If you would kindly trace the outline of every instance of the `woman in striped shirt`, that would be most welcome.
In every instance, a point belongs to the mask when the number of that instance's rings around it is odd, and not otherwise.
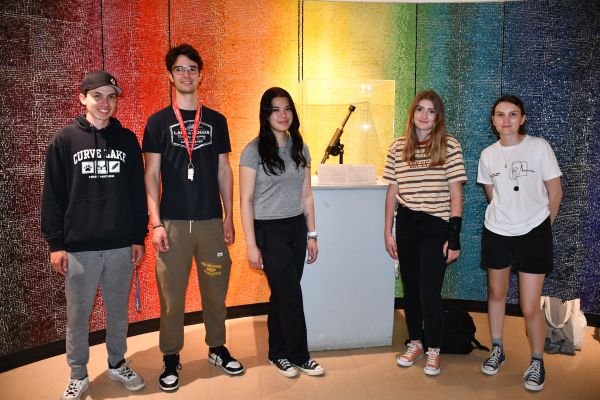
[[[444,107],[440,96],[429,88],[417,94],[411,105],[406,129],[403,136],[394,141],[389,149],[384,172],[384,180],[389,183],[385,206],[385,230],[384,234],[386,250],[392,258],[399,260],[400,270],[404,291],[405,316],[410,340],[406,352],[397,356],[397,364],[409,367],[425,355],[423,342],[428,346],[426,364],[423,371],[428,375],[438,375],[440,371],[440,351],[442,327],[442,309],[441,294],[446,266],[458,258],[460,251],[460,233],[462,210],[462,185],[467,180],[460,143],[446,132]],[[396,238],[392,232],[396,210]]]

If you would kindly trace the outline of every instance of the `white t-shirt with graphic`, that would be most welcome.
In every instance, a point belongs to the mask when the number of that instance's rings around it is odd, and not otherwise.
[[[516,236],[525,234],[541,224],[550,214],[548,193],[543,182],[553,179],[562,175],[554,153],[548,142],[542,138],[526,135],[521,143],[513,146],[502,146],[499,141],[489,146],[483,150],[479,161],[477,182],[486,185],[493,185],[493,198],[486,210],[485,217],[485,227],[492,232],[506,236]]]

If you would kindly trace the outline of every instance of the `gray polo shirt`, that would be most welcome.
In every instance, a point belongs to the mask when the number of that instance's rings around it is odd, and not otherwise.
[[[290,155],[291,137],[287,145],[279,149],[279,155],[285,163],[285,171],[279,175],[267,175],[260,163],[260,157],[258,153],[258,138],[254,138],[244,149],[240,158],[240,165],[257,170],[253,203],[254,219],[261,220],[269,220],[287,218],[303,214],[304,210],[302,195],[302,189],[305,177],[305,167],[297,167]],[[309,166],[311,159],[308,147],[304,143],[303,152]]]

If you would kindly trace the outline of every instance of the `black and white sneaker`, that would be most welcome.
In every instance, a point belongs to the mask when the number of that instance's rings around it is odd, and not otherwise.
[[[228,350],[225,346],[219,346],[210,348],[209,347],[208,362],[214,365],[222,368],[225,373],[232,375],[236,375],[240,374],[244,372],[244,368],[240,362],[231,356]]]
[[[492,349],[490,356],[488,357],[482,365],[481,368],[482,373],[489,375],[496,375],[500,367],[505,361],[505,356],[503,352],[502,346],[494,343]]]
[[[176,391],[179,386],[178,376],[178,372],[182,367],[179,361],[179,354],[172,355],[163,355],[163,371],[159,378],[159,385],[161,390],[168,392]]]
[[[277,371],[284,376],[290,378],[294,377],[298,375],[298,370],[292,364],[289,360],[284,358],[273,360],[268,361],[279,370]]]
[[[543,361],[543,359],[532,358],[531,363],[529,367],[525,372],[523,376],[525,380],[524,385],[526,389],[533,391],[540,391],[543,389],[545,380],[545,371]]]
[[[300,365],[295,365],[299,370],[311,376],[316,376],[323,375],[325,372],[325,368],[321,365],[311,358],[310,358],[306,362]]]

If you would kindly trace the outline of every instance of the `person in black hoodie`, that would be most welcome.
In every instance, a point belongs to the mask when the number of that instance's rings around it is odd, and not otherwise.
[[[54,135],[47,150],[42,201],[41,225],[43,235],[50,248],[50,262],[54,270],[65,277],[65,291],[67,303],[66,352],[71,371],[69,381],[61,400],[80,399],[89,384],[87,365],[89,357],[89,319],[98,287],[101,287],[107,315],[106,340],[108,355],[108,376],[133,392],[146,386],[143,378],[129,367],[124,358],[128,325],[128,307],[130,283],[133,269],[141,260],[144,254],[144,240],[147,233],[148,216],[143,176],[144,172],[140,146],[134,133],[122,126],[118,120],[112,117],[117,105],[117,98],[122,92],[113,76],[104,71],[88,73],[82,82],[80,100],[87,112],[78,117],[69,125]]]

